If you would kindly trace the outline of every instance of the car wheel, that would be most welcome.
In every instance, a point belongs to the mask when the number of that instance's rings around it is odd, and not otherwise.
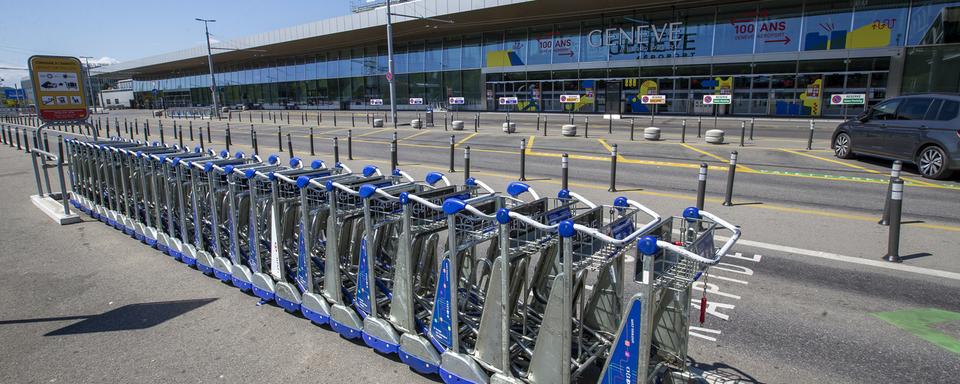
[[[834,139],[833,148],[834,146],[835,157],[843,159],[848,159],[853,158],[852,145],[850,137],[847,133],[839,133]]]
[[[933,145],[923,148],[917,156],[916,163],[918,169],[923,177],[933,179],[942,179],[947,177],[950,173],[947,168],[948,160],[945,152],[938,146]]]

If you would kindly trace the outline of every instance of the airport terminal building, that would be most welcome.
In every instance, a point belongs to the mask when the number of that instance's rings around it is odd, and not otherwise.
[[[836,117],[855,114],[863,107],[830,105],[833,94],[865,94],[868,105],[898,94],[960,91],[960,1],[922,0],[786,0],[729,2],[712,0],[638,2],[634,0],[393,0],[392,13],[428,18],[393,16],[396,94],[399,109],[448,108],[448,97],[463,97],[466,104],[456,106],[459,110],[557,112],[573,109],[585,113],[649,114],[653,106],[641,103],[641,95],[665,95],[667,104],[657,106],[657,114],[713,114],[713,107],[702,103],[703,95],[730,94],[734,102],[716,110],[720,115]],[[352,14],[215,44],[213,59],[220,104],[281,109],[371,109],[370,99],[389,99],[385,0],[362,0]],[[206,47],[197,47],[109,66],[99,77],[110,80],[132,79],[135,107],[151,108],[212,105]],[[580,94],[579,103],[560,103],[560,95]],[[516,95],[518,105],[499,105],[498,99]],[[410,105],[410,98],[422,98],[425,105]]]

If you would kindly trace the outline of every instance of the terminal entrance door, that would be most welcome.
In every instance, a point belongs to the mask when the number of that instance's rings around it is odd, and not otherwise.
[[[612,80],[610,81],[606,81],[605,94],[605,112],[611,114],[621,114],[623,110],[623,98],[622,94],[623,86],[623,81]]]

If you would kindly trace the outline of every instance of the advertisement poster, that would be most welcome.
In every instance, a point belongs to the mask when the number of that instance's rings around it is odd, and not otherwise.
[[[88,116],[87,102],[84,93],[81,62],[76,58],[55,56],[32,56],[28,61],[39,117],[45,122],[85,120]]]

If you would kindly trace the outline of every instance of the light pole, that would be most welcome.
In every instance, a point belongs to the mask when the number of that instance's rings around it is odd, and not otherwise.
[[[390,4],[392,0],[386,0],[387,26],[387,36],[388,58],[388,79],[390,94],[390,102],[391,114],[395,129],[398,121],[397,120],[395,86],[394,79],[395,79],[393,53],[392,17],[395,16],[411,18],[453,24],[452,20],[445,20],[426,17],[392,13]]]
[[[216,22],[216,20],[208,19],[195,18],[196,21],[204,22],[206,44],[207,48],[207,54],[209,71],[211,83],[211,88],[213,107],[213,114],[219,118],[219,106],[217,89],[212,58],[212,52],[210,44],[210,36],[209,34],[208,23]]]
[[[86,72],[86,80],[85,82],[89,90],[89,94],[90,98],[89,101],[93,106],[93,110],[96,111],[96,100],[94,94],[94,90],[90,74],[90,69],[89,58],[93,58],[88,56],[79,56],[84,59]]]

